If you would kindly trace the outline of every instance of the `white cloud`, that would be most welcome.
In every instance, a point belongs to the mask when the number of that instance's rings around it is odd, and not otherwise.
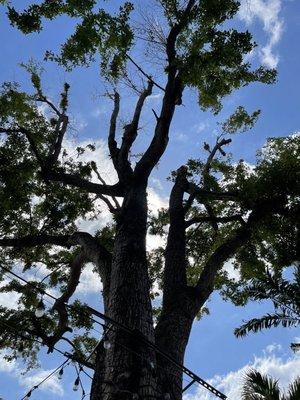
[[[19,377],[20,384],[25,387],[29,389],[37,385],[50,374],[54,370],[43,370],[39,371],[33,375],[29,376],[25,376]],[[64,392],[57,375],[58,374],[54,374],[48,379],[39,387],[39,391],[49,391],[61,397],[63,396]]]
[[[254,359],[246,365],[235,371],[231,371],[225,375],[217,375],[208,380],[209,383],[225,394],[230,400],[237,400],[241,398],[241,390],[245,374],[251,368],[256,369],[263,374],[266,374],[278,380],[281,388],[286,389],[291,382],[299,376],[300,366],[300,354],[291,356],[285,359],[278,354],[281,349],[281,346],[276,344],[270,344],[263,352],[261,356],[254,356]],[[203,400],[213,400],[215,397],[206,390],[199,387],[194,394],[189,394],[184,397],[184,400],[196,400],[200,398]]]
[[[98,107],[94,109],[91,113],[92,117],[97,118],[106,114],[108,111],[106,106],[98,106]]]
[[[19,385],[24,387],[28,390],[32,389],[36,385],[37,385],[45,378],[50,375],[53,370],[40,370],[32,374],[28,375],[24,374],[19,364],[16,360],[8,361],[4,358],[8,354],[5,350],[0,353],[0,372],[9,374],[13,378],[17,379]],[[56,373],[42,384],[39,388],[39,390],[44,391],[49,391],[61,397],[63,396],[64,392]]]
[[[7,354],[7,352],[6,351],[2,351],[0,354],[0,372],[13,373],[17,368],[18,370],[17,363],[15,360],[13,360],[9,362],[5,359],[5,357]]]
[[[183,133],[176,133],[175,136],[175,140],[181,142],[187,142],[188,140],[188,135],[187,135]]]
[[[21,295],[15,292],[2,292],[4,293],[0,293],[0,304],[3,308],[4,307],[11,309],[17,309],[18,305],[18,301]],[[8,283],[12,280],[4,278],[3,281],[0,282],[0,288],[8,284]],[[1,364],[1,360],[0,358],[0,362]],[[0,367],[1,369],[1,365]]]
[[[257,19],[263,24],[263,28],[269,38],[267,44],[259,49],[260,58],[263,64],[270,68],[276,68],[279,61],[279,55],[274,53],[274,48],[279,42],[283,33],[283,21],[280,17],[280,14],[282,2],[281,0],[242,0],[239,15],[240,19],[248,24],[252,24]]]
[[[194,131],[199,134],[200,133],[201,133],[206,130],[209,126],[209,123],[207,122],[201,122],[198,124],[196,124],[193,128]]]
[[[80,277],[80,282],[76,290],[76,294],[77,294],[100,293],[102,289],[102,284],[100,280],[99,274],[95,271],[94,272],[94,268],[93,264],[89,263],[85,267]]]
[[[234,268],[234,265],[232,260],[228,260],[228,261],[224,263],[223,270],[227,272],[228,278],[237,281],[239,281],[241,276],[240,277],[240,273],[238,269]]]
[[[153,94],[147,97],[146,101],[148,102],[149,101],[157,101],[161,99],[162,99],[162,94],[161,92],[159,93]]]

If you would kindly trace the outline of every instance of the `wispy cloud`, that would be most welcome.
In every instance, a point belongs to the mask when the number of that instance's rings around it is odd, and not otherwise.
[[[279,42],[283,33],[283,21],[280,15],[282,0],[242,0],[239,15],[241,20],[248,24],[252,24],[255,20],[259,20],[263,24],[263,28],[267,35],[268,39],[267,44],[263,46],[259,49],[259,55],[261,60],[264,65],[270,68],[276,68],[279,61],[279,55],[274,52],[275,47]]]
[[[17,380],[20,386],[22,386],[28,390],[39,384],[42,380],[48,376],[54,370],[43,370],[41,369],[29,375],[24,374],[19,364],[16,360],[8,361],[4,358],[8,354],[5,350],[0,353],[0,372],[9,374],[13,378]],[[44,391],[49,391],[52,393],[61,397],[63,396],[64,392],[57,375],[58,374],[54,374],[42,384],[39,388],[39,390]]]
[[[231,371],[225,375],[217,375],[208,381],[215,387],[227,395],[230,400],[241,399],[241,390],[244,376],[249,369],[252,368],[256,369],[262,373],[269,375],[278,380],[281,387],[285,389],[299,375],[300,367],[300,354],[291,355],[290,357],[285,358],[280,354],[281,350],[281,346],[277,344],[272,344],[267,346],[260,356],[254,356],[254,359],[246,365],[235,371]],[[209,394],[210,393],[200,387],[194,394],[185,395],[184,400],[197,400],[200,398],[203,400],[211,400],[215,398],[214,396]]]

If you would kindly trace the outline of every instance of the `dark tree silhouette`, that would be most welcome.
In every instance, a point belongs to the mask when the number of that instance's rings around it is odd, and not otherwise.
[[[14,356],[22,343],[22,355],[33,361],[39,346],[26,338],[19,338],[6,326],[22,327],[22,331],[41,339],[51,352],[57,342],[64,339],[72,343],[74,354],[84,359],[95,344],[90,332],[92,326],[86,307],[78,301],[65,306],[75,292],[85,263],[93,262],[102,282],[105,314],[132,330],[131,335],[119,329],[107,329],[106,336],[112,346],[105,346],[102,340],[88,364],[95,369],[91,397],[95,400],[168,398],[178,400],[182,399],[182,372],[169,361],[155,352],[144,340],[150,341],[182,364],[192,324],[215,288],[220,288],[227,280],[222,264],[234,257],[245,279],[250,273],[249,260],[262,260],[265,245],[272,249],[274,258],[281,256],[281,267],[285,266],[295,259],[297,197],[299,193],[299,136],[269,140],[252,173],[242,160],[236,164],[227,159],[225,150],[232,140],[221,135],[215,144],[205,144],[207,159],[191,160],[172,174],[173,187],[171,191],[168,210],[161,210],[158,218],[148,218],[147,191],[149,177],[168,146],[170,127],[175,111],[182,103],[182,96],[189,87],[198,89],[200,107],[219,113],[222,99],[237,89],[253,82],[273,83],[276,73],[263,67],[253,70],[245,57],[255,46],[250,33],[227,29],[226,25],[238,12],[239,2],[232,0],[158,1],[165,30],[151,27],[142,32],[153,47],[158,46],[166,59],[161,79],[157,82],[134,60],[132,48],[139,39],[130,23],[131,4],[127,2],[113,15],[101,8],[92,0],[45,0],[21,12],[9,7],[8,13],[11,23],[27,34],[42,29],[43,19],[52,19],[65,14],[78,22],[74,33],[62,47],[59,56],[48,52],[47,57],[70,69],[76,65],[89,64],[99,52],[101,59],[101,72],[113,85],[111,96],[113,105],[107,142],[111,159],[118,177],[117,183],[110,185],[104,181],[97,160],[85,163],[67,154],[63,144],[69,128],[68,105],[69,84],[65,84],[58,106],[51,101],[44,92],[37,67],[28,65],[35,93],[25,93],[15,83],[4,83],[0,99],[0,132],[2,136],[0,151],[0,228],[1,264],[10,270],[21,261],[25,271],[44,263],[52,274],[36,285],[42,289],[54,287],[60,290],[60,297],[41,319],[33,315],[40,301],[39,291],[13,280],[1,290],[20,292],[20,307],[14,310],[1,307],[1,346],[13,349]],[[118,123],[121,101],[117,88],[118,79],[126,79],[126,65],[129,61],[146,80],[145,87],[139,92],[131,117],[122,129],[120,139]],[[153,112],[153,134],[150,144],[135,164],[130,157],[133,146],[140,137],[140,121],[145,102],[156,85],[163,93],[160,110]],[[94,236],[77,230],[76,223],[78,218],[97,214],[97,199],[101,199],[113,214],[114,224],[98,231]],[[223,126],[224,132],[242,131],[253,124],[258,116],[258,111],[250,115],[240,106]],[[152,233],[167,235],[166,248],[146,254],[146,237],[148,226]],[[163,292],[162,304],[155,326],[151,301],[153,281],[157,281]],[[41,113],[39,107],[42,102],[52,113],[50,119]],[[87,333],[72,335],[70,331],[85,327]],[[90,144],[89,149],[77,148],[78,154],[94,148]]]

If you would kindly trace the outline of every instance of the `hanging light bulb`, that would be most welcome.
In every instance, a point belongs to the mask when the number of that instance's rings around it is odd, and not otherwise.
[[[106,350],[110,349],[111,348],[111,344],[108,339],[105,339],[103,345]]]
[[[73,391],[78,391],[79,385],[80,382],[79,377],[77,377],[74,383],[73,387]]]
[[[155,368],[155,365],[153,361],[150,361],[149,364],[152,370],[156,369]]]
[[[63,375],[64,371],[64,370],[65,369],[61,368],[58,374],[58,379],[61,380],[62,380]]]
[[[41,318],[45,313],[45,306],[42,299],[40,299],[40,300],[37,307],[35,311],[35,315],[37,318]]]
[[[30,390],[30,393],[29,391],[24,399],[25,400],[29,400],[29,399],[31,396],[32,392]]]
[[[103,343],[104,349],[106,349],[107,350],[111,348],[111,344],[106,334],[105,333],[103,339]]]
[[[18,348],[17,352],[17,356],[20,357],[22,356],[24,349],[24,347],[22,343],[21,343]]]

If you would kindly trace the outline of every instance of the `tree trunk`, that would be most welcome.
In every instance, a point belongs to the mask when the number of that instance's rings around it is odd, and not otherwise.
[[[117,227],[111,273],[109,299],[107,313],[110,317],[133,330],[134,335],[125,332],[113,326],[108,326],[107,334],[111,347],[105,350],[105,373],[101,393],[94,391],[92,399],[118,400],[138,398],[144,399],[156,397],[156,380],[151,370],[156,361],[154,352],[139,339],[144,337],[154,342],[154,334],[150,293],[150,283],[146,255],[146,236],[147,208],[146,185],[135,185],[129,190],[124,199],[121,212],[117,219]],[[97,355],[95,375],[103,375],[103,357]],[[99,353],[103,350],[99,349]]]
[[[163,308],[163,310],[155,330],[156,345],[183,366],[184,363],[184,355],[189,338],[193,322],[198,309],[198,302],[194,298],[194,293],[192,288],[187,288],[178,292],[174,299],[173,303]],[[171,400],[182,400],[182,371],[173,363],[168,361],[164,356],[158,357],[159,384],[163,393],[168,393]]]

